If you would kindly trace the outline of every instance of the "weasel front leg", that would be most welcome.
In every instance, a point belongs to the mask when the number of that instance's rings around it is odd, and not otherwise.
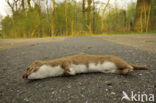
[[[73,68],[69,68],[70,71],[67,71],[67,73],[71,75],[75,75],[76,73]]]
[[[69,63],[64,62],[62,65],[62,68],[65,70],[64,74],[67,75],[75,75],[76,74],[74,70],[72,70],[74,69],[70,67]]]

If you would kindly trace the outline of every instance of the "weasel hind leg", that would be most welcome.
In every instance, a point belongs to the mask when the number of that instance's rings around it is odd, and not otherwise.
[[[66,72],[70,75],[75,75],[76,73],[73,68],[69,68],[69,71]]]
[[[125,74],[123,75],[128,74],[132,72],[133,72],[134,68],[130,65],[126,66],[125,68],[119,69],[115,72],[118,74]]]

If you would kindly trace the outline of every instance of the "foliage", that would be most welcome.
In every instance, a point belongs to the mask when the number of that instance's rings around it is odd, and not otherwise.
[[[156,20],[155,22],[156,18],[156,0],[152,0],[152,4],[151,17],[151,27],[152,31],[156,33]]]
[[[67,2],[57,2],[55,5],[55,9],[52,5],[48,6],[50,4],[52,4],[52,0],[51,1],[47,6],[47,3],[45,2],[50,0],[33,0],[33,5],[29,2],[32,0],[27,0],[27,2],[22,2],[20,5],[20,1],[24,1],[22,0],[17,0],[15,1],[19,1],[20,6],[12,8],[12,15],[10,16],[6,16],[3,20],[2,18],[1,25],[2,27],[0,33],[2,38],[18,38],[16,37],[22,38],[43,37],[52,36],[53,31],[54,32],[54,36],[59,36],[68,35],[77,36],[85,34],[90,34],[91,36],[91,33],[97,34],[106,33],[112,33],[117,32],[115,33],[128,32],[133,32],[133,28],[135,20],[136,15],[136,3],[133,3],[129,4],[127,9],[126,10],[118,8],[116,4],[115,8],[112,9],[104,8],[107,9],[103,17],[102,12],[103,10],[98,9],[101,7],[95,7],[96,3],[94,6],[94,0],[87,0],[88,2],[87,6],[86,3],[82,2],[76,2],[76,0],[67,0]],[[152,6],[152,10],[151,29],[155,29],[155,25],[156,13],[154,12],[156,8],[155,9],[156,4],[155,0],[153,0]],[[111,6],[108,1],[106,8],[107,6],[111,8]],[[101,27],[103,28],[101,31]]]

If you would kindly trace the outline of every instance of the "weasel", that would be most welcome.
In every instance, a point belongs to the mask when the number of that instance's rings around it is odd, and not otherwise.
[[[46,61],[37,61],[31,64],[28,68],[23,76],[24,79],[40,79],[48,77],[52,77],[64,75],[74,75],[80,73],[98,72],[109,73],[123,74],[127,74],[131,72],[136,69],[148,70],[149,68],[145,66],[144,66],[129,64],[127,62],[120,58],[115,56],[110,55],[102,56],[92,55],[88,55],[80,54],[82,55],[78,55],[70,56],[58,59]]]

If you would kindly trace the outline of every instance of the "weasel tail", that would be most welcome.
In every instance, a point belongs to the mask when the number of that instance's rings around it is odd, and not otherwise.
[[[131,64],[132,67],[136,70],[148,70],[149,68],[149,67],[141,65]]]

